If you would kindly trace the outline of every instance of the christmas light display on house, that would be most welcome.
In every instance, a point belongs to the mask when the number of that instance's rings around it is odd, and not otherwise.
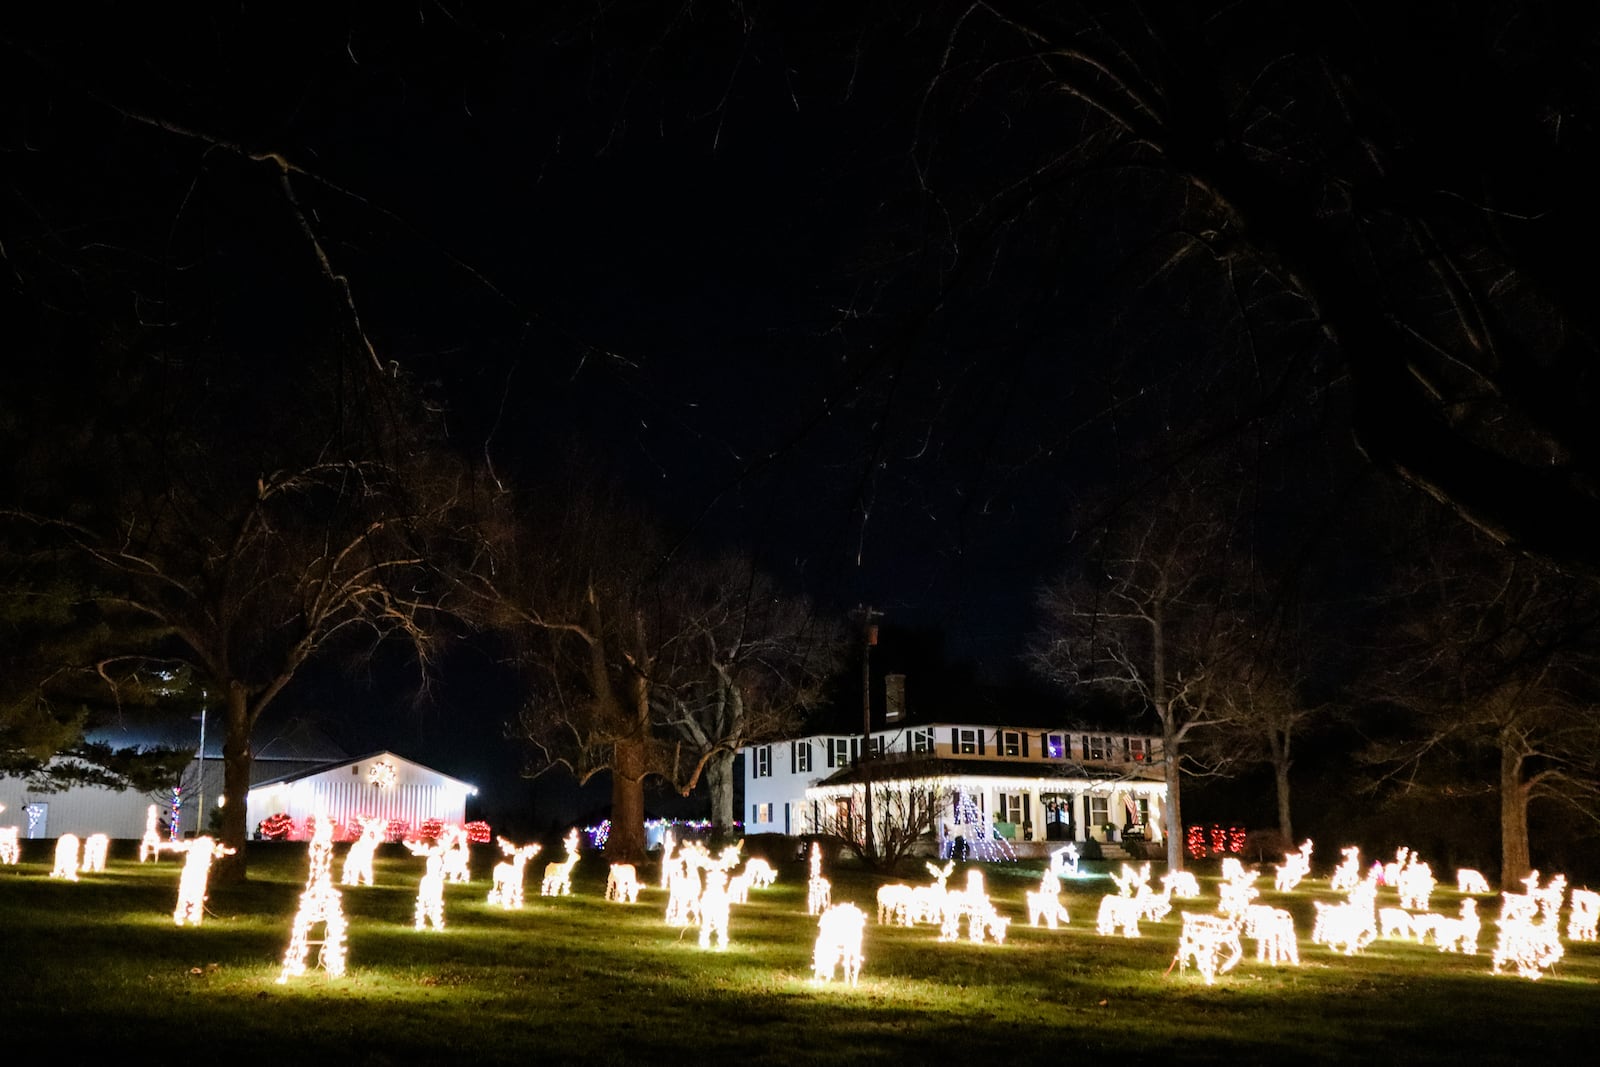
[[[253,785],[248,794],[247,824],[263,837],[281,835],[291,839],[307,839],[320,809],[336,824],[335,840],[352,840],[362,835],[365,819],[383,820],[387,840],[437,836],[426,831],[429,824],[463,827],[466,822],[466,799],[477,792],[472,785],[386,750],[358,758],[342,760]]]

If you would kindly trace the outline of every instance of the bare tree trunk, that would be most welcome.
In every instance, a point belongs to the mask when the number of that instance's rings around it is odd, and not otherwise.
[[[1166,808],[1166,844],[1168,871],[1182,870],[1184,865],[1184,827],[1181,811],[1179,767],[1179,736],[1169,714],[1161,715],[1164,781],[1167,789]]]
[[[236,850],[234,854],[220,857],[212,878],[220,884],[243,883],[247,877],[246,845],[248,836],[247,807],[252,765],[251,727],[247,692],[239,682],[231,681],[225,687],[225,735],[223,749],[224,773],[223,805],[221,816],[221,843]],[[204,835],[209,813],[197,812],[196,833]]]
[[[704,772],[711,803],[711,815],[714,839],[723,840],[732,835],[737,813],[734,808],[734,767],[735,753],[720,749],[709,757]]]
[[[1286,761],[1274,761],[1274,767],[1279,829],[1285,841],[1293,843],[1295,839],[1292,826],[1290,796],[1289,766]]]
[[[1500,799],[1501,817],[1501,887],[1511,886],[1526,877],[1531,867],[1528,828],[1528,790],[1522,779],[1523,758],[1517,746],[1508,739],[1501,739]]]
[[[612,787],[611,830],[606,846],[607,858],[612,862],[639,862],[645,858],[646,850],[644,819],[644,783],[646,775],[646,743],[638,738],[615,742],[611,765]]]

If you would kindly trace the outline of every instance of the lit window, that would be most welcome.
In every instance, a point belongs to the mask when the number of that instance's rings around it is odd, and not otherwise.
[[[912,730],[909,741],[911,753],[933,753],[935,749],[934,742],[934,733],[932,729]]]
[[[1000,805],[1002,821],[1018,824],[1024,823],[1024,797],[1020,794],[1001,794]]]
[[[1147,762],[1149,758],[1149,739],[1141,737],[1124,738],[1125,758],[1130,761],[1139,762]]]
[[[807,773],[811,771],[811,748],[809,742],[802,741],[793,743],[792,748],[792,768],[795,773]]]
[[[958,754],[978,754],[978,731],[973,729],[963,729],[959,728],[954,730],[954,751]]]
[[[1000,744],[1001,754],[1005,756],[1022,756],[1022,736],[1020,732],[1010,731],[1002,731],[1000,737]]]
[[[850,738],[833,738],[828,740],[828,767],[831,768],[847,766],[850,761]]]
[[[1048,759],[1064,759],[1067,754],[1067,749],[1065,736],[1061,734],[1046,734],[1045,739],[1045,752]]]
[[[1105,796],[1089,796],[1089,821],[1090,825],[1098,827],[1103,825],[1109,821],[1109,798]]]
[[[1083,741],[1083,758],[1087,760],[1106,760],[1110,758],[1111,748],[1111,738],[1103,735],[1085,735]]]
[[[773,821],[773,812],[774,806],[771,802],[752,805],[752,823],[769,823]]]
[[[755,777],[768,777],[772,775],[771,758],[771,745],[758,747],[755,751]]]

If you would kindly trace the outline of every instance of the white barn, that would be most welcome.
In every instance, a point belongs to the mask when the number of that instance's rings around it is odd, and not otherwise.
[[[269,816],[286,815],[301,827],[309,816],[322,813],[347,829],[356,826],[360,818],[381,818],[392,824],[403,823],[412,831],[431,818],[454,825],[464,825],[466,797],[477,794],[475,786],[384,750],[297,773],[256,783],[248,794],[247,825],[254,833]]]
[[[214,712],[201,752],[198,720],[157,715],[125,715],[119,722],[90,732],[87,739],[116,748],[187,750],[194,755],[172,787],[151,791],[75,785],[59,791],[41,791],[23,777],[0,775],[0,803],[6,807],[0,825],[17,825],[25,839],[55,838],[70,832],[81,837],[102,832],[113,838],[140,838],[144,832],[149,805],[156,804],[162,825],[170,827],[177,803],[177,835],[189,834],[214,814],[223,791],[222,740]],[[348,754],[308,721],[294,719],[258,730],[252,767],[252,780],[274,780],[349,758]]]

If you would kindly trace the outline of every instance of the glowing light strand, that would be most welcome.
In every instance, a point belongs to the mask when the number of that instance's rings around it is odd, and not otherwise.
[[[236,850],[215,841],[207,835],[182,841],[169,843],[166,847],[170,850],[185,853],[185,861],[179,878],[179,894],[173,916],[176,926],[201,925],[207,893],[209,874],[213,861],[224,856],[235,854]]]
[[[832,905],[822,912],[818,922],[819,932],[814,946],[813,959],[813,979],[820,982],[831,982],[836,971],[841,971],[841,980],[853,987],[857,985],[863,962],[863,937],[865,926],[865,915],[853,904]]]
[[[541,896],[570,895],[572,870],[579,858],[579,833],[576,827],[570,829],[563,842],[566,849],[566,855],[564,860],[547,864],[541,886]]]
[[[334,978],[343,976],[346,968],[346,938],[347,924],[342,908],[342,895],[332,882],[332,864],[334,823],[324,815],[318,814],[309,844],[309,873],[292,926],[291,936],[277,984],[286,984],[290,978],[303,976],[307,971],[306,961],[312,944],[319,944],[317,962]],[[319,943],[311,940],[311,933],[319,923],[323,928],[323,940]]]

